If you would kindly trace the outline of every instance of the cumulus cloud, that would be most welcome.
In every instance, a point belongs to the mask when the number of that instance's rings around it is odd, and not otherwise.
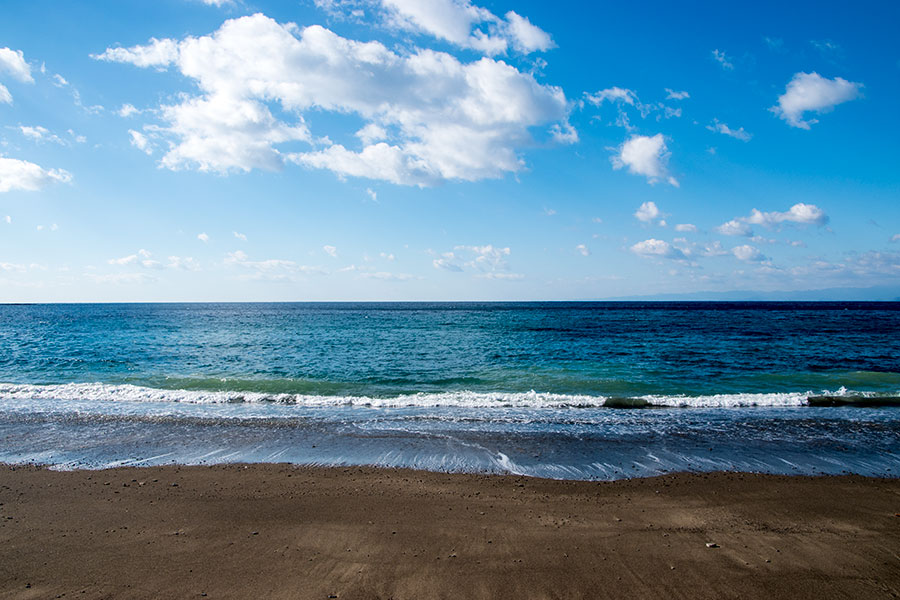
[[[160,40],[152,37],[150,43],[144,46],[139,45],[128,48],[117,47],[108,49],[100,54],[90,55],[94,59],[112,62],[124,62],[131,63],[139,67],[152,67],[163,69],[175,62],[178,58],[178,44],[174,40],[168,39]]]
[[[72,175],[67,171],[60,169],[45,169],[34,163],[17,159],[7,158],[0,156],[0,193],[17,190],[26,191],[37,191],[52,183],[69,183],[72,179]]]
[[[686,91],[677,91],[667,88],[665,90],[667,93],[667,99],[676,100],[681,100],[685,99],[690,98],[690,94]]]
[[[205,243],[207,243],[210,239],[209,235],[204,232],[202,232],[197,235],[197,239]]]
[[[142,133],[135,130],[128,130],[131,145],[149,155],[153,153],[153,149],[147,137]]]
[[[449,54],[423,49],[400,55],[377,42],[360,42],[344,38],[318,25],[302,28],[258,14],[227,21],[212,35],[181,40],[152,40],[150,45],[110,49],[95,58],[147,67],[174,68],[195,81],[202,94],[195,96],[183,95],[178,103],[159,107],[163,125],[155,132],[172,145],[160,162],[169,169],[192,168],[223,173],[256,169],[279,169],[287,161],[313,168],[330,169],[339,175],[381,179],[400,184],[430,185],[447,180],[473,181],[519,171],[525,165],[517,152],[531,143],[530,128],[565,124],[569,108],[561,88],[539,84],[532,75],[487,57],[465,64]],[[303,117],[306,111],[324,111],[355,115],[364,121],[359,149],[331,142],[327,136],[313,137]],[[294,144],[313,146],[309,150],[285,152],[280,146]],[[277,105],[280,114],[293,115],[293,123],[274,117],[270,105]]]
[[[735,236],[745,236],[749,237],[753,234],[752,229],[747,223],[739,219],[733,219],[717,227],[716,231],[722,235]]]
[[[860,97],[861,83],[851,82],[839,77],[832,79],[825,78],[815,72],[809,73],[801,72],[795,74],[786,87],[785,93],[779,96],[777,105],[773,106],[770,110],[783,119],[791,126],[808,130],[812,124],[818,123],[817,119],[804,120],[804,113],[809,112],[822,113],[829,112],[837,105]]]
[[[584,96],[589,102],[597,106],[607,101],[612,102],[621,102],[633,106],[637,100],[636,93],[629,89],[614,87],[601,90],[593,94],[588,93]]]
[[[381,0],[369,3],[376,7],[380,6],[389,25],[399,29],[427,34],[460,47],[473,49],[488,55],[504,54],[511,49],[523,54],[549,50],[555,46],[550,35],[531,23],[528,19],[512,11],[507,12],[503,20],[487,9],[472,4],[470,0]]]
[[[643,202],[634,214],[634,215],[638,220],[645,223],[649,223],[663,216],[655,203],[651,201]]]
[[[652,238],[636,243],[630,247],[631,252],[639,256],[651,258],[685,259],[685,255],[683,251],[662,240]]]
[[[750,216],[743,219],[746,223],[761,225],[770,228],[785,222],[791,222],[801,224],[808,224],[821,226],[828,223],[829,218],[824,211],[815,205],[802,203],[798,203],[790,207],[789,211],[781,212],[776,211],[770,212],[762,212],[756,209],[752,210]]]
[[[12,96],[9,91],[4,85],[0,84],[0,103],[12,104],[13,100]]]
[[[588,256],[592,253],[590,251],[585,244],[580,244],[576,246],[576,251],[583,256]]]
[[[507,247],[500,247],[489,244],[480,246],[476,245],[459,245],[454,247],[453,251],[444,252],[431,262],[436,269],[441,269],[456,272],[471,271],[480,276],[493,279],[517,279],[522,277],[516,274],[509,273],[509,265],[507,259],[511,254],[511,249]]]
[[[39,125],[37,126],[18,126],[23,136],[39,143],[48,142],[56,143],[62,145],[67,144],[64,140],[44,127]]]
[[[692,224],[677,224],[674,229],[678,232],[697,232],[698,228]]]
[[[233,231],[233,233],[234,237],[242,241],[247,241],[247,237],[245,234],[237,232],[238,231]]]
[[[661,179],[665,179],[668,183],[676,187],[679,185],[676,179],[668,175],[667,163],[670,155],[667,149],[664,136],[660,133],[653,136],[634,135],[618,149],[618,154],[611,158],[614,170],[626,167],[630,173],[645,176],[652,185]]]
[[[247,254],[240,250],[231,253],[227,253],[223,262],[226,266],[237,267],[252,272],[248,278],[275,281],[290,281],[301,275],[323,275],[327,272],[320,267],[301,265],[294,261],[281,259],[270,259],[258,261],[250,260]]]
[[[630,131],[636,129],[632,125],[626,107],[635,111],[644,119],[655,113],[657,121],[674,117],[680,117],[682,113],[681,108],[675,108],[668,106],[661,102],[651,103],[642,102],[638,97],[637,93],[630,89],[615,86],[592,93],[584,93],[584,100],[595,106],[600,107],[606,102],[616,105],[618,115],[615,124]]]
[[[167,267],[173,269],[178,269],[190,271],[200,271],[200,264],[194,258],[190,257],[169,256]]]
[[[779,227],[782,223],[793,223],[797,224],[823,226],[828,223],[829,218],[823,210],[815,205],[803,203],[797,203],[784,212],[775,211],[769,212],[763,212],[754,208],[749,216],[737,218],[727,222],[716,228],[717,232],[724,235],[749,237],[753,235],[751,225],[759,225],[770,229]],[[753,238],[759,241],[766,241],[761,238]]]
[[[729,127],[727,124],[719,122],[718,119],[714,119],[713,124],[707,126],[706,128],[711,131],[717,132],[743,141],[749,141],[753,135],[745,131],[743,126],[736,130]]]
[[[725,70],[733,70],[734,66],[731,61],[732,59],[725,54],[725,52],[716,49],[712,51],[713,59],[720,64],[721,67]]]
[[[764,260],[765,258],[757,248],[749,245],[743,245],[732,248],[733,255],[739,260],[747,262],[756,262]]]
[[[0,48],[0,73],[5,73],[10,75],[15,79],[24,83],[34,83],[30,67],[24,58],[24,53],[20,50],[13,50],[7,47]]]
[[[138,109],[131,104],[126,103],[121,106],[117,113],[121,117],[126,118],[136,114],[140,114],[142,111]]]
[[[324,245],[323,247],[323,251],[330,256],[334,258],[337,258],[338,256],[336,247],[331,245]]]
[[[537,51],[547,51],[555,46],[550,35],[531,23],[527,17],[521,16],[513,11],[510,11],[505,14],[507,24],[506,30],[512,41],[513,47],[518,51],[525,54]]]
[[[156,269],[160,269],[164,267],[162,263],[151,258],[152,254],[148,251],[144,249],[140,249],[137,253],[118,258],[109,259],[107,263],[111,265],[123,266],[132,265],[140,266],[144,268]]]

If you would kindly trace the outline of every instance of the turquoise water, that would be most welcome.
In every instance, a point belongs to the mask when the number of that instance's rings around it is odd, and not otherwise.
[[[373,464],[470,471],[512,472],[564,478],[608,478],[683,470],[737,469],[797,473],[842,472],[889,475],[900,469],[900,411],[895,408],[822,408],[806,406],[808,395],[900,396],[900,303],[405,303],[401,304],[183,304],[25,305],[0,307],[0,461],[37,461],[65,468],[173,462],[282,461],[310,464]],[[622,410],[612,406],[652,406],[659,410]]]

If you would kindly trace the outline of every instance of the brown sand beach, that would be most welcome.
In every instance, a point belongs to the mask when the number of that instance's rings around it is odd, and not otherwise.
[[[0,598],[339,598],[344,599],[501,598],[898,598],[900,589],[900,480],[857,477],[792,477],[734,473],[688,474],[600,483],[362,468],[311,468],[280,465],[126,468],[97,471],[56,472],[36,467],[0,467]]]

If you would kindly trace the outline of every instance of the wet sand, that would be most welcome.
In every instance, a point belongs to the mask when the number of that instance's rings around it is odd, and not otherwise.
[[[687,474],[612,482],[575,482],[363,468],[311,468],[282,465],[128,468],[99,471],[54,472],[39,468],[0,466],[0,598],[338,598],[342,599],[513,598],[900,598],[900,481],[857,477],[792,477],[723,473],[704,475]]]

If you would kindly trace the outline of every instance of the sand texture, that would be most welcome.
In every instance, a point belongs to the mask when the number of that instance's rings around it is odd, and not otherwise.
[[[564,482],[512,477],[443,474],[363,468],[305,468],[282,465],[128,468],[99,471],[54,472],[35,467],[0,467],[0,598],[298,598],[302,599],[633,598],[899,598],[900,586],[900,479],[878,480],[853,476],[812,478],[721,473],[706,475],[685,474],[614,482]]]

